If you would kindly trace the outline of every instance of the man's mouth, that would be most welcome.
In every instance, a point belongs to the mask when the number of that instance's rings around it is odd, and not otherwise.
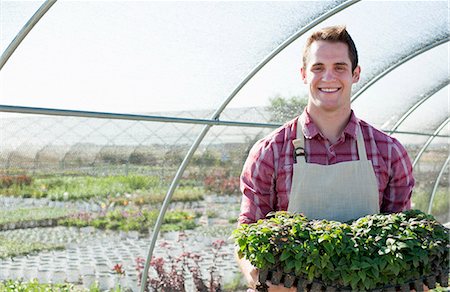
[[[341,89],[339,88],[319,88],[319,90],[323,92],[330,93],[336,92]]]

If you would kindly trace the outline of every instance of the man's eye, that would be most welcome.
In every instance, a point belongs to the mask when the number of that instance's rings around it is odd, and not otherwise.
[[[338,72],[342,72],[345,71],[345,67],[336,67],[336,69]]]
[[[317,72],[321,70],[323,68],[319,67],[313,67],[312,70],[313,72]]]

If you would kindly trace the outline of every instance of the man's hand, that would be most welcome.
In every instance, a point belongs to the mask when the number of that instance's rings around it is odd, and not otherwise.
[[[247,291],[256,291],[256,286],[259,281],[259,273],[257,268],[250,264],[249,260],[243,259],[239,259],[237,252],[237,248],[235,253],[237,262],[240,268],[247,283],[249,288]],[[284,285],[273,285],[270,281],[266,281],[267,286],[269,287],[268,290],[270,292],[294,292],[298,290],[295,287],[289,288],[284,287]]]

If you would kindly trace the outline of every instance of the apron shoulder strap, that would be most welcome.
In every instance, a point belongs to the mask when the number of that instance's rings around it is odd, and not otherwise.
[[[299,118],[297,122],[297,127],[296,136],[297,138],[292,141],[292,143],[294,147],[294,163],[296,163],[298,158],[298,157],[302,157],[305,162],[306,162],[305,145],[304,137],[302,129],[302,125]]]
[[[359,123],[358,122],[357,131],[357,143],[359,158],[359,160],[368,160],[367,154],[366,151],[364,139],[362,133],[361,127]]]

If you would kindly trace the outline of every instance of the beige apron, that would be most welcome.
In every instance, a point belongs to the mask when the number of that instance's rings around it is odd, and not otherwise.
[[[360,160],[354,161],[343,162],[331,165],[322,165],[310,163],[306,163],[305,155],[297,157],[297,163],[294,163],[293,168],[292,186],[289,201],[288,211],[302,213],[309,219],[321,219],[334,220],[343,222],[370,214],[379,213],[379,194],[375,174],[371,162],[367,157],[364,141],[359,124],[357,125],[357,146]],[[294,146],[296,153],[304,149],[304,139],[300,118],[297,124],[297,137],[301,137],[293,141]]]

